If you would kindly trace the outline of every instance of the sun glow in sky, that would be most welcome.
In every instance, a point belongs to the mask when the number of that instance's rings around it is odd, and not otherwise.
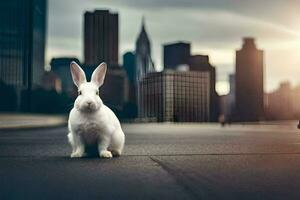
[[[300,26],[299,22],[300,16],[300,2],[292,0],[248,0],[242,1],[234,0],[153,0],[52,0],[49,3],[47,62],[53,57],[66,56],[75,56],[82,60],[83,51],[82,32],[83,13],[87,10],[102,9],[109,9],[119,13],[120,27],[120,59],[125,51],[131,51],[135,49],[135,41],[140,30],[142,16],[146,17],[146,28],[152,43],[152,55],[157,69],[162,71],[162,44],[182,40],[192,42],[192,54],[209,54],[211,63],[217,68],[217,90],[219,94],[226,94],[229,90],[228,75],[235,72],[235,51],[242,46],[242,37],[255,37],[258,48],[264,50],[265,62],[265,91],[271,91],[277,88],[281,81],[290,81],[293,85],[300,84]]]

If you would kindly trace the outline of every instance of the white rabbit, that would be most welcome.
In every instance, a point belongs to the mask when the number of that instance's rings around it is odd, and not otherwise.
[[[69,131],[68,136],[69,141],[72,147],[71,157],[80,157],[84,156],[86,147],[94,145],[98,147],[99,156],[103,158],[110,158],[113,156],[120,156],[123,150],[125,140],[125,136],[123,132],[119,121],[113,112],[108,107],[104,105],[99,95],[99,87],[103,84],[107,67],[105,63],[101,63],[94,71],[91,78],[91,82],[87,82],[86,79],[85,73],[77,63],[71,61],[70,67],[73,80],[78,89],[78,96],[75,101],[74,106],[69,115],[68,127]]]

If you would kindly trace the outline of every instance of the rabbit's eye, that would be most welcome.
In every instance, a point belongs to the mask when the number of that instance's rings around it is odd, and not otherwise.
[[[96,95],[99,95],[99,91],[96,91]]]
[[[80,91],[78,91],[78,95],[81,95],[83,93]]]

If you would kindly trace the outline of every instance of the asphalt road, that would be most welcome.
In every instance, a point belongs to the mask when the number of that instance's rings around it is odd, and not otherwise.
[[[124,155],[120,157],[107,160],[96,158],[70,159],[69,155],[71,150],[67,143],[66,128],[59,128],[12,131],[0,131],[0,199],[126,199],[237,199],[300,199],[300,131],[296,129],[296,123],[279,125],[233,125],[222,129],[219,125],[173,124],[151,124],[123,125],[126,136],[126,145]]]

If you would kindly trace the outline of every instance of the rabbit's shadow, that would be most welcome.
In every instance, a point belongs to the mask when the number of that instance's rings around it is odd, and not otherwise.
[[[85,149],[85,153],[84,158],[99,158],[98,148],[97,145],[88,145],[90,146],[86,146]]]
[[[85,151],[84,156],[79,159],[87,159],[100,158],[98,151],[97,145],[93,145],[91,146],[87,146],[85,147]],[[68,156],[64,157],[69,159],[70,157]]]
[[[90,146],[85,146],[85,152],[83,156],[84,157],[79,158],[82,159],[91,159],[100,158],[99,154],[98,147],[97,145],[88,145]],[[121,156],[119,156],[113,155],[113,158],[117,158]],[[69,156],[65,156],[64,158],[69,158],[67,159],[71,158]],[[111,160],[109,159],[101,159],[104,160]],[[108,149],[109,151],[111,150],[109,149]]]

